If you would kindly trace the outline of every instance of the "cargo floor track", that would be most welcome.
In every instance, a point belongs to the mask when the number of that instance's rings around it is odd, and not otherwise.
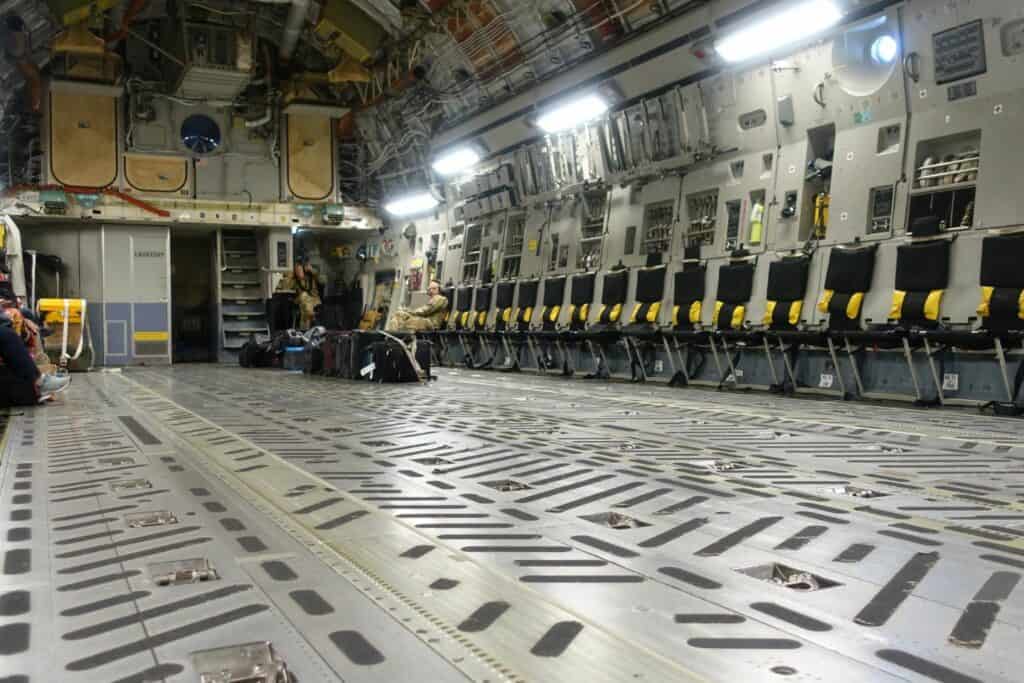
[[[9,414],[0,463],[0,680],[4,683],[199,681],[195,651],[268,640],[299,682],[586,681],[1012,682],[1024,668],[1024,422],[949,410],[938,411],[510,375],[446,371],[430,386],[382,386],[212,365],[78,375],[58,404]],[[166,573],[184,560],[198,560],[214,574]]]

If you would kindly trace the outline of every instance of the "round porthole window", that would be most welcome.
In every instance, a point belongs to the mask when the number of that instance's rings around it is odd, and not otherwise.
[[[879,64],[891,64],[897,57],[899,50],[899,45],[895,38],[890,35],[886,34],[875,39],[871,46],[871,53],[872,59]]]
[[[183,145],[195,154],[204,155],[214,152],[221,143],[221,130],[217,123],[207,115],[201,114],[195,114],[186,118],[181,127],[181,140]]]

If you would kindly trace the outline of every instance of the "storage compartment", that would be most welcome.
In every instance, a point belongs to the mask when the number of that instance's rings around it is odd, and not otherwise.
[[[923,218],[936,217],[941,231],[970,229],[974,224],[976,188],[981,165],[981,130],[974,130],[954,135],[924,140],[918,144],[915,159],[914,183],[910,193],[907,228],[911,232],[915,221]]]
[[[605,219],[608,194],[607,190],[601,189],[596,191],[586,192],[582,195],[581,228],[576,267],[582,270],[596,269],[600,266],[605,230]]]
[[[687,197],[688,220],[686,232],[684,238],[684,247],[690,248],[713,244],[717,222],[718,202],[718,190],[708,190],[708,191],[692,194]]]

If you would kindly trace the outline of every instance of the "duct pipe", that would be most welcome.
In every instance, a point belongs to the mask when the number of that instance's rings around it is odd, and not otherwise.
[[[32,112],[38,113],[41,109],[43,89],[41,75],[38,67],[32,59],[31,39],[26,25],[23,19],[14,13],[6,17],[5,22],[6,35],[4,48],[7,55],[14,61],[18,71],[27,83],[28,91],[28,105]]]
[[[295,49],[309,11],[310,0],[292,0],[291,5],[285,26],[280,47],[280,55],[282,59],[289,60]]]

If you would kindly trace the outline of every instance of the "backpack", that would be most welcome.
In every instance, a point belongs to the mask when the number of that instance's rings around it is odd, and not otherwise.
[[[245,368],[262,367],[272,367],[279,365],[281,352],[275,351],[271,342],[258,342],[254,336],[251,336],[249,340],[244,344],[239,351],[238,358],[240,366]]]

